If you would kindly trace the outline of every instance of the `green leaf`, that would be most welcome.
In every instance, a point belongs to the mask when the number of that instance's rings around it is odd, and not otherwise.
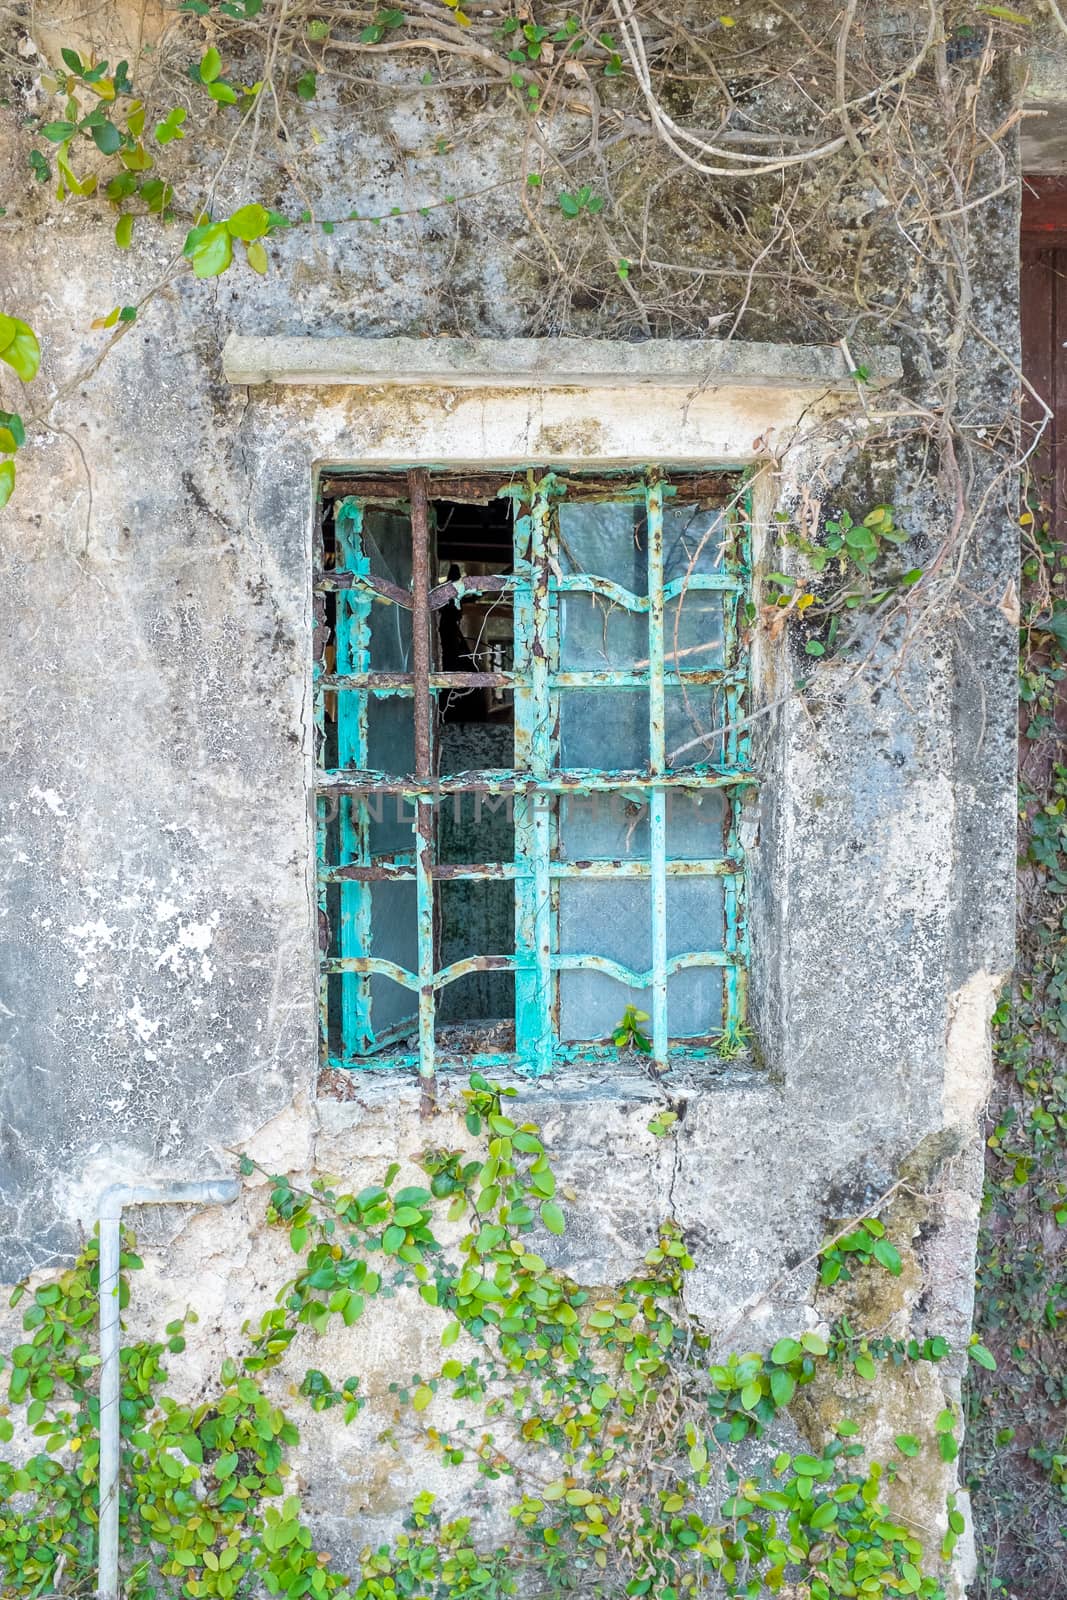
[[[317,75],[313,70],[307,70],[296,80],[295,87],[296,94],[302,101],[307,102],[315,98],[317,90]]]
[[[105,155],[115,154],[120,148],[122,144],[122,136],[117,128],[109,121],[105,121],[92,128],[92,138],[98,149]]]
[[[976,1343],[969,1346],[969,1356],[977,1364],[987,1370],[994,1372],[997,1368],[997,1364],[994,1356],[984,1344]]]
[[[0,411],[0,430],[11,438],[12,443],[0,445],[0,449],[12,452],[25,444],[25,433],[22,421],[18,414]]]
[[[221,275],[232,263],[232,237],[225,222],[200,226],[191,230],[187,236],[183,253],[191,259],[195,276],[201,280]],[[294,1249],[300,1249],[303,1245],[294,1245]],[[306,1231],[294,1229],[294,1233]]]
[[[441,1343],[443,1347],[448,1347],[454,1344],[458,1340],[461,1330],[461,1326],[458,1321],[454,1321],[446,1326],[441,1337]]]
[[[246,242],[252,242],[260,238],[267,230],[269,222],[269,215],[266,208],[256,202],[239,208],[226,222],[227,229],[233,237]]]
[[[917,1437],[907,1434],[902,1434],[895,1437],[895,1443],[902,1454],[910,1458],[916,1456],[921,1448],[921,1442]]]
[[[44,125],[40,130],[43,137],[56,144],[63,143],[70,139],[76,133],[76,125],[69,121],[56,121]]]
[[[902,1270],[902,1262],[898,1250],[886,1239],[880,1238],[875,1240],[873,1247],[873,1254],[876,1260],[894,1276],[899,1276]]]
[[[268,258],[264,247],[259,241],[248,245],[246,251],[246,257],[249,267],[260,275],[266,275],[268,268]]]
[[[802,1346],[794,1339],[786,1337],[779,1340],[770,1352],[770,1361],[775,1365],[784,1366],[800,1357],[802,1353]]]
[[[72,49],[64,47],[61,51],[61,58],[70,71],[79,76],[83,74],[84,68],[80,55]]]
[[[565,1230],[565,1220],[563,1212],[558,1205],[551,1201],[545,1201],[540,1207],[540,1218],[545,1227],[552,1233],[556,1235],[562,1235]]]
[[[420,1209],[409,1206],[401,1206],[394,1211],[393,1220],[394,1224],[405,1229],[419,1226],[424,1220],[424,1214]]]
[[[559,208],[567,218],[575,218],[579,215],[581,207],[575,196],[563,190],[558,196]]]
[[[772,1398],[778,1407],[786,1407],[792,1399],[796,1388],[796,1381],[790,1373],[781,1369],[772,1372],[770,1376],[770,1386]]]
[[[214,82],[220,75],[222,63],[219,51],[213,47],[206,52],[199,65],[199,76],[202,83],[208,85]]]
[[[14,461],[6,460],[0,463],[0,510],[4,507],[10,498],[15,486],[16,471]],[[12,1389],[15,1384],[12,1380]]]
[[[181,124],[186,120],[186,111],[179,106],[171,110],[165,120],[155,124],[155,137],[160,144],[164,145],[174,140],[180,140],[184,138],[184,134],[181,130]]]
[[[412,1405],[414,1410],[420,1412],[426,1409],[433,1399],[433,1391],[427,1384],[420,1384],[414,1391],[412,1398]]]
[[[209,94],[216,102],[230,104],[235,103],[238,98],[236,90],[229,84],[221,80],[206,85]]]
[[[114,237],[117,247],[124,250],[129,248],[131,244],[134,224],[134,216],[130,213],[121,215],[116,224]]]
[[[30,382],[38,373],[40,362],[40,349],[36,336],[31,328],[19,319],[0,314],[0,359],[9,364],[24,383]]]

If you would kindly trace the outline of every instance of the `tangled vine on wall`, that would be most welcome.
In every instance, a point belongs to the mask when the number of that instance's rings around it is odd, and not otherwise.
[[[168,1325],[165,1341],[132,1343],[122,1353],[124,1593],[132,1600],[175,1593],[197,1600],[266,1591],[291,1597],[504,1595],[525,1589],[677,1599],[719,1576],[728,1595],[755,1596],[785,1590],[811,1596],[944,1596],[935,1564],[950,1557],[964,1521],[950,1499],[947,1531],[936,1549],[889,1509],[894,1485],[926,1451],[954,1460],[958,1417],[946,1408],[929,1440],[900,1434],[890,1462],[871,1461],[842,1399],[835,1422],[806,1450],[774,1446],[777,1426],[800,1397],[873,1381],[880,1363],[938,1362],[950,1352],[944,1339],[903,1342],[856,1332],[848,1322],[779,1339],[769,1351],[716,1357],[707,1335],[686,1312],[682,1288],[693,1261],[676,1226],[664,1222],[639,1274],[611,1291],[588,1292],[538,1254],[535,1230],[564,1231],[554,1173],[537,1127],[506,1116],[507,1091],[475,1075],[465,1095],[467,1127],[484,1149],[422,1151],[426,1183],[395,1188],[398,1165],[354,1195],[317,1180],[307,1190],[273,1177],[267,1219],[286,1231],[300,1268],[248,1334],[244,1356],[223,1361],[215,1391],[195,1404],[167,1396],[165,1362],[183,1351],[186,1318]],[[300,1340],[372,1315],[378,1296],[415,1295],[440,1313],[443,1362],[432,1374],[395,1374],[398,1413],[444,1463],[512,1484],[513,1537],[494,1542],[466,1518],[446,1520],[429,1491],[415,1497],[405,1533],[392,1546],[365,1550],[350,1574],[320,1550],[286,1479],[299,1430],[268,1377]],[[94,1240],[74,1267],[34,1291],[23,1321],[27,1341],[10,1351],[3,1437],[13,1437],[13,1412],[43,1446],[17,1464],[0,1463],[0,1565],[6,1593],[81,1592],[92,1584],[95,1554],[98,1417],[93,1339],[98,1261]],[[856,1270],[900,1272],[900,1256],[872,1216],[825,1247],[823,1281],[838,1277],[843,1252]],[[360,1379],[306,1368],[298,1393],[316,1411],[336,1411],[339,1428],[361,1412]],[[468,1405],[471,1418],[444,1429],[433,1424],[437,1395]],[[142,1265],[129,1238],[122,1262],[127,1274]],[[453,1247],[440,1241],[450,1223],[465,1228]]]
[[[286,272],[314,237],[412,227],[426,247],[448,253],[471,228],[514,239],[513,303],[531,333],[596,329],[617,335],[790,337],[864,347],[889,339],[905,351],[907,389],[865,402],[864,436],[828,441],[823,475],[827,489],[862,451],[908,457],[937,496],[924,536],[933,558],[907,601],[910,617],[957,588],[950,559],[1006,488],[1017,459],[1007,413],[1018,376],[1008,336],[1002,349],[982,278],[983,234],[1015,200],[1009,59],[1040,11],[927,0],[890,21],[875,3],[747,3],[730,11],[595,0],[576,6],[505,1],[467,11],[444,0],[414,0],[405,8],[282,0],[186,0],[178,7],[147,5],[127,45],[113,16],[35,35],[32,15],[8,24],[6,56],[13,104],[25,107],[16,139],[25,176],[7,217],[27,221],[58,204],[86,208],[138,262],[132,303],[100,309],[100,344],[76,374],[26,418],[41,439],[140,317],[185,274],[209,280],[247,264],[246,295],[267,270]],[[351,128],[381,201],[338,208],[334,150],[326,130]],[[992,346],[1006,382],[1002,400],[988,392],[979,439],[968,407],[965,346]],[[442,130],[424,149],[393,153],[386,128],[391,107],[413,103]],[[474,190],[454,182],[491,130],[511,171]],[[470,330],[473,308],[447,288],[437,329]],[[814,545],[823,522],[818,485],[800,516],[799,537]],[[161,227],[167,258],[161,273],[136,254]]]

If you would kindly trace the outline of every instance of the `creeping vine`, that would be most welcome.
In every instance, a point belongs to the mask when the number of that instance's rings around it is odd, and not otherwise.
[[[539,1129],[506,1115],[507,1090],[476,1075],[464,1095],[471,1148],[421,1151],[425,1183],[396,1186],[397,1164],[354,1194],[321,1177],[300,1188],[284,1177],[270,1179],[268,1221],[287,1232],[298,1270],[260,1319],[247,1325],[244,1354],[225,1358],[210,1394],[192,1403],[168,1395],[166,1366],[182,1354],[193,1312],[169,1325],[163,1341],[131,1343],[122,1354],[124,1592],[134,1600],[168,1594],[229,1599],[260,1583],[272,1595],[329,1597],[509,1595],[531,1578],[547,1592],[677,1597],[700,1589],[716,1573],[730,1596],[770,1594],[802,1579],[812,1600],[839,1595],[941,1597],[945,1590],[930,1561],[950,1556],[963,1521],[950,1504],[945,1538],[932,1553],[885,1499],[926,1449],[953,1460],[959,1419],[951,1406],[939,1416],[932,1440],[901,1434],[887,1463],[868,1458],[856,1422],[843,1416],[811,1449],[766,1448],[800,1392],[842,1379],[874,1380],[879,1363],[938,1362],[950,1353],[944,1339],[904,1342],[857,1333],[848,1321],[778,1339],[769,1351],[717,1355],[683,1299],[693,1259],[676,1225],[664,1222],[638,1273],[615,1289],[590,1291],[550,1264],[540,1242],[566,1230],[555,1177]],[[486,1544],[466,1518],[449,1520],[430,1491],[415,1496],[404,1534],[388,1546],[364,1549],[351,1572],[321,1550],[290,1481],[299,1428],[272,1375],[287,1376],[307,1339],[372,1315],[376,1300],[412,1294],[439,1314],[442,1360],[434,1371],[395,1375],[396,1426],[449,1466],[511,1484],[510,1535]],[[10,1351],[3,1437],[27,1444],[21,1463],[0,1465],[0,1567],[6,1593],[89,1586],[95,1557],[97,1426],[93,1324],[98,1276],[93,1240],[74,1267],[34,1291],[22,1321],[27,1340]],[[310,1365],[290,1392],[345,1427],[366,1405],[359,1375],[337,1376]],[[858,1271],[866,1255],[845,1238],[827,1248],[826,1263],[848,1248]],[[126,1238],[122,1304],[140,1260]],[[438,1397],[464,1406],[462,1421],[436,1419]],[[868,1238],[883,1243],[882,1225],[867,1221]],[[892,1272],[895,1256],[869,1254]],[[441,1234],[465,1229],[452,1247]]]

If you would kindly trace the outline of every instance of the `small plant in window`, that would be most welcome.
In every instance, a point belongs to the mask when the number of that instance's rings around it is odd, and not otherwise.
[[[652,1053],[652,1040],[643,1030],[641,1025],[649,1020],[648,1014],[632,1006],[627,1006],[620,1021],[612,1033],[612,1042],[620,1050],[633,1049],[647,1055]]]
[[[726,1029],[716,1043],[715,1050],[717,1056],[724,1061],[734,1060],[747,1054],[750,1048],[751,1030],[742,1026]]]
[[[648,1131],[659,1138],[665,1137],[679,1120],[678,1113],[670,1110],[666,1110],[657,1113],[647,1124]]]

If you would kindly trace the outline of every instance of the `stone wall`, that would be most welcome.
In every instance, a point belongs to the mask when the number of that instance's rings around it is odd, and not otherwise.
[[[794,560],[777,542],[775,512],[808,496],[844,504],[823,467],[864,425],[855,395],[752,383],[644,396],[507,383],[475,394],[456,387],[232,387],[220,357],[227,334],[519,336],[545,332],[521,211],[509,188],[468,212],[363,231],[283,239],[266,280],[172,281],[94,374],[79,376],[103,337],[88,331],[93,316],[137,297],[160,275],[175,238],[143,231],[129,256],[109,248],[110,221],[73,206],[56,215],[24,185],[25,135],[6,111],[0,159],[19,202],[0,225],[6,305],[32,309],[47,357],[39,387],[50,396],[73,382],[52,434],[36,429],[0,533],[3,914],[0,918],[0,1178],[5,1276],[51,1271],[71,1257],[108,1182],[229,1172],[243,1149],[274,1172],[333,1172],[355,1189],[422,1147],[463,1139],[446,1084],[429,1126],[407,1075],[359,1074],[343,1098],[317,1085],[315,944],[309,815],[310,543],[315,463],[668,461],[744,465],[782,455],[758,502],[757,553],[763,571]],[[816,1322],[813,1254],[828,1231],[906,1179],[888,1215],[908,1268],[882,1318],[887,1332],[968,1339],[980,1167],[978,1124],[989,1072],[988,1016],[1011,957],[1014,801],[1014,630],[996,605],[918,635],[887,674],[828,668],[807,697],[790,688],[809,668],[786,633],[756,643],[754,752],[762,783],[750,809],[753,1059],[655,1081],[634,1062],[520,1084],[524,1112],[543,1125],[576,1212],[556,1258],[589,1285],[617,1282],[639,1262],[665,1216],[680,1224],[696,1260],[690,1307],[727,1346],[750,1347]],[[143,1218],[148,1269],[136,1282],[131,1326],[155,1328],[188,1302],[202,1318],[172,1376],[192,1393],[290,1272],[285,1244],[263,1229],[264,1190],[253,1182],[232,1211],[178,1220]],[[432,1364],[440,1321],[428,1308],[421,1322],[380,1321],[337,1336],[316,1364],[364,1373],[377,1402],[348,1434],[327,1415],[307,1419],[300,1469],[310,1508],[332,1539],[359,1544],[386,1530],[439,1469],[379,1441],[392,1373]],[[420,181],[413,154],[441,131],[433,99],[414,95],[381,112],[328,104],[315,109],[323,145],[307,157],[319,200],[382,207]],[[1014,200],[1005,196],[985,236],[983,321],[1009,351],[1016,346]],[[871,467],[879,489],[929,552],[946,515],[901,448]],[[520,131],[503,119],[441,159],[439,181],[465,191],[512,173]],[[871,1424],[890,1435],[905,1415],[917,1433],[958,1389],[959,1358],[905,1397],[889,1374]],[[1013,572],[1012,527],[996,510],[968,555],[970,590],[1000,597]],[[975,339],[965,378],[980,416],[1008,392],[999,358]],[[548,332],[611,334],[611,314],[573,308]],[[649,1118],[668,1102],[680,1118],[669,1140],[649,1133]],[[925,1508],[936,1522],[953,1470],[946,1467]],[[767,307],[744,339],[769,336]],[[493,1492],[463,1479],[461,1498]],[[783,312],[780,340],[799,331]]]

